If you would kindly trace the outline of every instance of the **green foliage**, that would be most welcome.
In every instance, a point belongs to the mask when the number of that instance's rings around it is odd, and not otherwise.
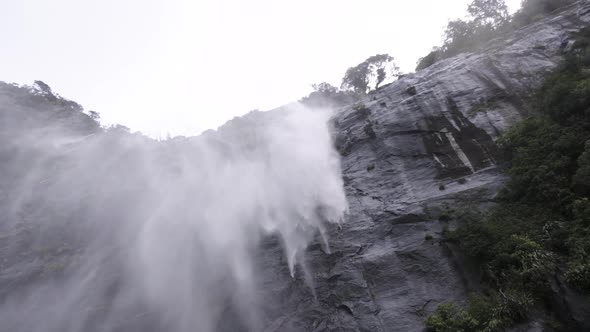
[[[488,29],[495,29],[502,26],[507,23],[509,19],[508,8],[504,1],[505,0],[473,0],[473,2],[468,5],[468,12],[473,19],[473,21],[478,28],[483,27],[488,27]]]
[[[444,33],[444,42],[442,48],[442,57],[449,57],[464,51],[471,50],[481,45],[497,35],[504,27],[509,20],[508,10],[504,0],[473,0],[468,6],[467,10],[471,19],[466,21],[460,19],[449,22]]]
[[[415,70],[418,71],[427,68],[431,66],[437,62],[442,59],[442,53],[439,47],[434,47],[430,53],[424,57],[420,58],[417,63],[417,66]]]
[[[504,0],[473,0],[468,6],[468,11],[470,18],[468,21],[456,20],[449,22],[445,31],[445,38],[442,50],[446,58],[464,51],[471,50],[481,45],[497,35],[505,26],[509,20],[508,10]]]
[[[328,107],[341,107],[352,103],[358,100],[359,96],[351,91],[344,91],[325,82],[321,83],[312,85],[314,91],[307,96],[302,98],[300,102],[308,106],[317,108]]]
[[[484,306],[488,305],[481,315],[474,314],[470,301],[462,310],[453,305],[442,305],[427,321],[427,325],[435,331],[499,331],[525,318],[529,309],[536,303],[540,304],[547,300],[552,276],[556,273],[557,262],[567,264],[565,276],[568,283],[581,291],[590,293],[590,170],[590,65],[588,54],[590,47],[590,28],[576,35],[576,42],[564,65],[548,76],[533,105],[536,115],[512,127],[499,141],[510,161],[508,172],[510,177],[499,198],[498,205],[486,213],[469,213],[459,217],[457,230],[444,233],[446,240],[456,243],[465,255],[478,265],[482,273],[482,283],[491,289]]]
[[[570,185],[577,159],[583,149],[584,136],[588,134],[574,128],[569,128],[561,126],[546,118],[530,118],[515,126],[499,142],[509,151],[512,158],[512,165],[509,171],[511,178],[503,194],[505,199],[531,204],[541,204],[566,214],[575,197]]]
[[[452,303],[446,303],[438,306],[436,312],[428,317],[425,322],[428,329],[437,332],[452,332],[473,331],[477,328],[478,324],[466,311],[462,310]]]
[[[584,151],[577,160],[577,169],[572,178],[572,188],[577,194],[586,196],[590,195],[590,140],[585,142]],[[577,209],[583,208],[580,204]],[[578,205],[583,202],[578,201]]]
[[[100,115],[98,112],[93,111],[89,111],[89,114],[90,118],[98,122],[99,121],[101,116]]]
[[[439,221],[444,222],[448,222],[452,219],[451,218],[448,213],[444,212],[443,212],[439,215],[438,219]]]
[[[587,261],[581,261],[579,260],[572,263],[569,267],[566,273],[566,279],[568,283],[577,288],[582,290],[586,290],[590,289],[590,263]]]
[[[491,260],[489,264],[489,269],[498,286],[534,292],[541,296],[549,289],[548,279],[554,268],[554,262],[553,255],[538,243],[527,236],[523,235],[512,235],[509,239],[503,240],[496,244],[493,249],[499,254]]]
[[[541,91],[541,111],[548,115],[554,121],[561,125],[570,126],[576,124],[583,126],[587,126],[590,115],[590,77],[587,73],[581,72],[571,72],[568,70],[552,75],[549,79]],[[573,66],[577,65],[573,62]]]
[[[379,54],[368,58],[363,62],[354,67],[348,68],[342,81],[341,89],[346,90],[352,90],[357,93],[364,94],[371,90],[378,89],[380,84],[388,77],[395,77],[399,76],[399,67],[396,66],[394,62],[394,58],[387,54]]]
[[[116,125],[111,125],[108,127],[106,127],[106,132],[109,133],[117,135],[122,134],[129,134],[130,132],[130,128],[120,124],[114,124]]]
[[[575,202],[574,207],[576,219],[572,226],[570,226],[571,230],[565,240],[569,255],[571,258],[565,276],[569,284],[583,292],[590,293],[590,220],[588,211],[590,210],[588,200],[589,199],[585,198]]]
[[[456,55],[462,52],[475,50],[492,39],[505,33],[531,23],[542,18],[550,12],[574,2],[574,0],[523,0],[521,9],[511,17],[504,0],[472,0],[467,9],[469,16],[468,20],[457,19],[449,22],[444,33],[442,47],[433,49],[433,51],[418,61],[417,71],[428,67],[440,60]]]
[[[487,332],[502,331],[507,327],[526,318],[526,314],[532,305],[532,301],[528,294],[511,291],[509,292],[494,292],[488,296],[482,295],[471,295],[468,300],[465,306],[461,308],[452,303],[446,303],[439,305],[435,312],[426,319],[426,326],[430,331],[439,332],[451,332],[462,331],[466,332],[477,331]]]
[[[539,110],[540,116],[528,119],[513,127],[499,142],[509,153],[512,163],[509,173],[511,178],[503,194],[506,199],[532,205],[544,206],[558,212],[565,218],[571,218],[574,213],[574,203],[590,193],[590,143],[586,143],[590,138],[590,76],[586,69],[590,63],[586,62],[585,55],[590,45],[590,43],[582,42],[577,45],[561,69],[548,76],[538,95],[536,108]],[[583,30],[578,37],[578,41],[587,41],[590,30]]]
[[[326,94],[336,94],[339,90],[339,89],[326,82],[324,82],[317,84],[313,84],[312,86],[314,90],[315,91]]]
[[[38,91],[43,98],[53,104],[65,110],[70,110],[82,112],[84,108],[79,104],[73,101],[66,99],[59,95],[53,92],[50,86],[44,82],[39,80],[35,80],[32,88]]]
[[[521,9],[516,12],[513,18],[513,23],[515,27],[520,27],[529,24],[562,7],[573,3],[576,0],[523,0],[521,4]]]
[[[53,94],[52,90],[50,86],[44,82],[39,80],[35,80],[34,83],[37,88],[44,93],[53,96]]]
[[[457,242],[464,253],[476,261],[481,268],[485,282],[496,289],[513,289],[534,294],[541,299],[549,288],[548,280],[555,267],[555,259],[549,248],[552,232],[544,227],[552,214],[544,210],[520,204],[511,204],[505,203],[485,214],[469,214],[461,217],[459,226],[456,231],[450,233],[446,236],[449,240]]]
[[[458,19],[449,22],[444,33],[444,41],[442,47],[433,49],[426,57],[420,59],[416,70],[420,70],[428,67],[440,60],[457,54],[466,51],[475,49],[497,35],[502,31],[504,31],[510,19],[507,8],[504,0],[473,0],[468,6],[469,20],[464,20]]]
[[[496,299],[496,304],[491,313],[491,318],[488,322],[488,327],[495,329],[503,329],[509,326],[526,319],[528,314],[534,303],[532,296],[528,293],[517,290],[510,290],[505,293],[500,290],[499,295],[495,295]]]

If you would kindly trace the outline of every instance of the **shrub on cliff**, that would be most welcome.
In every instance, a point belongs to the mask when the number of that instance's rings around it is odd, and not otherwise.
[[[395,63],[393,57],[387,54],[378,54],[368,58],[361,63],[347,70],[343,79],[341,89],[346,90],[352,90],[360,94],[364,94],[371,90],[375,90],[379,88],[379,85],[387,79],[399,76],[399,68]]]
[[[513,24],[517,27],[521,27],[542,18],[546,15],[562,7],[573,3],[576,0],[523,0],[521,5],[521,9],[517,11],[514,15],[513,20]]]
[[[504,30],[510,20],[507,7],[504,0],[473,0],[468,6],[467,11],[469,15],[468,21],[459,19],[451,21],[446,26],[443,38],[443,45],[439,48],[435,48],[426,56],[419,60],[416,70],[420,70],[428,67],[440,60],[446,58],[453,56],[462,52],[474,49],[496,36],[499,32]]]
[[[449,22],[443,36],[443,45],[418,61],[417,71],[428,67],[440,60],[456,55],[462,52],[475,50],[497,36],[529,24],[562,7],[573,3],[576,0],[523,0],[521,9],[512,16],[508,15],[508,8],[503,0],[473,0],[468,6],[467,11],[469,15],[467,20],[458,19]]]
[[[590,62],[587,62],[589,30],[583,30],[577,37],[577,41],[564,64],[548,77],[531,105],[535,110],[536,117],[531,117],[512,127],[499,141],[511,163],[508,168],[509,180],[499,196],[497,206],[485,214],[471,214],[459,219],[457,230],[446,233],[446,240],[453,242],[479,267],[486,292],[496,294],[494,308],[500,302],[498,309],[490,310],[486,317],[475,318],[480,325],[482,321],[491,322],[495,320],[505,327],[525,317],[529,308],[534,304],[549,306],[550,283],[555,274],[562,274],[555,266],[564,265],[568,267],[564,275],[569,285],[583,292],[590,292],[590,162]],[[442,307],[426,321],[436,331],[446,331],[447,326],[466,331],[464,322],[471,322],[468,303],[464,309],[451,309],[457,307]],[[478,325],[473,331],[495,331],[494,327]]]
[[[433,47],[432,51],[427,55],[426,56],[419,59],[417,63],[416,71],[418,71],[427,68],[431,66],[443,58],[442,50],[438,47]]]
[[[513,291],[507,292],[494,292],[488,295],[471,295],[465,305],[460,307],[452,303],[444,303],[438,306],[435,312],[426,319],[425,323],[429,331],[438,332],[461,332],[483,331],[490,332],[503,331],[509,326],[526,318],[526,314],[532,303],[530,297],[526,294]]]
[[[325,82],[321,83],[312,85],[314,91],[307,96],[302,98],[300,102],[310,107],[320,108],[329,107],[339,107],[351,104],[358,100],[359,96],[351,91],[344,91]]]

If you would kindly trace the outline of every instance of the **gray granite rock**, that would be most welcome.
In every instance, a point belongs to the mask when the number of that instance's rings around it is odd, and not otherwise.
[[[331,254],[324,253],[317,245],[310,248],[307,258],[313,272],[317,299],[304,290],[293,292],[292,287],[304,284],[296,280],[290,283],[288,274],[270,260],[265,260],[264,267],[273,271],[267,284],[284,285],[280,287],[270,286],[269,298],[281,297],[285,304],[272,304],[274,312],[268,315],[267,331],[419,331],[424,329],[423,320],[439,303],[457,300],[461,302],[476,283],[456,264],[450,250],[438,243],[444,223],[437,220],[445,206],[457,208],[487,204],[502,185],[504,178],[498,167],[502,162],[502,155],[495,143],[498,136],[513,124],[529,114],[526,104],[532,90],[540,85],[544,74],[556,67],[572,40],[572,33],[590,24],[590,3],[580,2],[561,13],[526,27],[509,36],[497,39],[480,52],[462,54],[442,61],[422,71],[408,75],[370,95],[358,105],[344,108],[333,119],[336,145],[342,156],[343,174],[351,211],[342,229],[334,229],[330,234]],[[528,330],[535,331],[540,328],[537,321]],[[578,315],[577,321],[589,320]]]
[[[232,287],[219,288],[215,305],[229,298],[215,331],[253,330],[266,332],[313,331],[422,331],[424,318],[443,302],[464,300],[468,292],[478,288],[477,281],[457,259],[454,248],[442,245],[438,240],[448,222],[444,216],[448,209],[480,207],[490,204],[504,180],[501,170],[502,156],[495,142],[499,135],[530,112],[525,106],[532,90],[540,84],[544,74],[554,68],[572,43],[572,33],[590,24],[590,3],[580,2],[563,11],[492,42],[480,52],[461,54],[403,78],[371,94],[359,104],[339,109],[332,121],[335,144],[342,156],[343,178],[350,209],[343,224],[327,226],[329,248],[318,238],[310,244],[292,278],[278,237],[266,237],[257,249],[256,266],[257,283],[252,302],[258,317],[244,317],[232,303]],[[18,199],[17,179],[26,179],[29,168],[35,166],[67,168],[70,164],[62,157],[64,149],[75,149],[76,144],[91,144],[91,137],[101,131],[90,118],[40,92],[0,84],[0,139],[5,143],[0,149],[0,281],[1,331],[168,331],[165,320],[142,302],[115,302],[116,294],[129,291],[121,280],[126,268],[119,261],[106,259],[122,248],[115,246],[102,248],[105,263],[95,272],[83,302],[71,304],[67,313],[29,306],[38,299],[66,301],[54,290],[64,286],[61,272],[86,257],[85,244],[96,240],[97,236],[116,239],[115,232],[98,233],[89,220],[115,224],[117,218],[141,218],[141,202],[137,202],[137,215],[116,215],[112,211],[125,209],[120,206],[142,183],[129,183],[98,210],[89,209],[86,203],[74,207],[61,205],[60,197],[43,197],[43,190],[30,194],[35,205],[25,212],[11,210],[8,203]],[[572,308],[572,321],[585,329],[589,326],[584,304],[562,284],[555,284],[556,301]],[[276,116],[277,112],[256,113],[234,120],[216,132],[206,133],[203,139],[215,140],[217,135],[234,135],[242,127],[258,123],[260,119]],[[118,149],[114,138],[101,148],[118,153],[106,162],[116,164],[119,157],[138,165],[143,159],[131,149]],[[70,142],[44,142],[47,120],[52,122],[52,130],[68,132],[74,139]],[[172,147],[154,143],[154,151],[171,160],[178,146],[187,142],[174,139]],[[87,203],[94,197],[91,192],[79,192],[77,186],[72,192]],[[541,320],[525,325],[524,330],[535,331],[541,328]],[[58,220],[59,227],[50,229],[44,226],[46,220]],[[21,320],[23,308],[30,310],[31,319]],[[41,180],[40,188],[50,187],[51,177]],[[24,127],[27,141],[16,139]],[[25,291],[36,284],[34,295]],[[136,141],[149,142],[147,138],[137,136]],[[170,175],[177,170],[170,165]],[[25,151],[22,146],[35,147]]]

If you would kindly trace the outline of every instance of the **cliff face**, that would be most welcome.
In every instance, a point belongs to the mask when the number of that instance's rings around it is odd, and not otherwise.
[[[254,326],[257,331],[421,331],[424,318],[442,302],[464,299],[468,292],[478,287],[466,267],[458,265],[454,252],[438,242],[451,209],[481,207],[489,204],[503,182],[501,153],[494,142],[500,134],[528,113],[526,106],[531,91],[541,83],[544,74],[554,68],[573,44],[572,33],[590,24],[590,4],[582,2],[492,43],[482,52],[464,54],[445,60],[415,74],[408,75],[368,96],[362,103],[339,110],[332,120],[336,145],[342,156],[343,179],[350,210],[343,224],[326,226],[329,249],[318,236],[305,252],[305,260],[291,275],[281,240],[277,237],[263,238],[256,257],[256,294],[238,294],[215,280],[203,280],[219,287],[210,291],[218,297],[186,322],[200,323],[197,318],[211,311],[222,318],[218,324],[201,330],[238,331]],[[5,144],[0,149],[0,230],[5,236],[0,237],[0,330],[21,331],[165,331],[174,312],[162,318],[132,291],[134,286],[121,281],[127,270],[122,262],[110,258],[133,240],[117,235],[118,219],[150,219],[151,205],[168,193],[164,191],[143,200],[133,199],[139,192],[152,190],[132,176],[156,160],[145,157],[155,155],[169,164],[155,170],[171,188],[183,170],[179,152],[193,147],[193,139],[157,143],[139,135],[121,145],[116,132],[103,139],[96,123],[76,110],[77,106],[42,90],[28,90],[4,84],[0,86],[0,136]],[[62,297],[62,276],[46,277],[88,254],[86,243],[97,243],[97,238],[109,240],[97,260],[106,263],[92,269],[92,279],[79,284],[78,297]],[[218,143],[220,154],[234,155],[236,149],[217,141],[217,137],[231,137],[242,127],[256,126],[261,121],[278,115],[272,112],[251,114],[200,138]],[[558,289],[560,303],[583,328],[590,328],[586,308],[574,303],[568,289]],[[106,183],[122,187],[118,193],[93,192],[85,181],[84,172],[109,173]],[[78,143],[108,152],[109,160],[88,159],[82,166],[75,157]],[[253,296],[247,304],[258,308],[256,320],[241,311],[233,296]],[[68,171],[66,178],[27,178],[33,166],[45,175],[62,168]],[[197,273],[203,266],[179,267],[171,255],[164,267]],[[68,197],[52,197],[51,186],[72,186]],[[34,181],[39,190],[24,194],[18,191],[19,183]],[[52,122],[51,131],[65,132],[61,141],[48,141],[47,121]],[[61,309],[38,307],[58,298],[65,304]],[[31,198],[25,210],[13,210],[14,202]],[[188,204],[173,211],[198,209],[183,196],[180,201]],[[170,291],[182,298],[184,293],[170,281]],[[62,199],[80,199],[79,206],[67,206]],[[59,220],[59,227],[51,229],[45,227],[49,220]],[[150,155],[134,147],[149,145]],[[181,331],[200,330],[187,325]],[[128,168],[116,167],[121,159]],[[223,269],[214,276],[225,277]],[[25,291],[35,285],[35,293]],[[196,248],[204,253],[210,248]]]
[[[294,284],[280,278],[280,273],[273,273],[272,289],[283,301],[267,331],[305,330],[310,331],[418,331],[423,329],[423,320],[439,303],[462,299],[477,286],[454,262],[453,255],[435,240],[440,237],[448,209],[482,207],[489,203],[504,181],[499,168],[503,158],[495,143],[500,134],[528,113],[526,102],[532,90],[542,82],[543,75],[555,67],[572,44],[571,34],[590,24],[590,4],[581,2],[560,13],[526,27],[508,37],[493,41],[485,51],[464,54],[442,61],[423,71],[408,75],[370,95],[360,106],[344,108],[334,119],[337,146],[343,155],[343,174],[350,207],[350,214],[342,230],[334,230],[330,235],[331,254],[326,254],[313,247],[307,255],[315,275],[317,302],[310,296],[293,291]],[[564,300],[557,305],[566,307],[588,329],[587,309]],[[280,266],[272,265],[279,272]]]

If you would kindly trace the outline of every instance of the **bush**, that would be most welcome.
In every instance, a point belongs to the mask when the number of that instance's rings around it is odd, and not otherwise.
[[[521,9],[511,17],[503,0],[474,0],[468,5],[469,20],[454,20],[448,23],[444,33],[444,42],[441,48],[434,48],[429,54],[418,61],[416,71],[426,68],[443,59],[448,58],[463,52],[475,50],[494,38],[505,33],[529,24],[560,8],[573,3],[576,0],[523,0]]]
[[[538,243],[526,236],[520,235],[512,235],[509,239],[502,241],[497,244],[495,249],[497,256],[489,264],[490,268],[496,276],[498,282],[498,286],[504,288],[508,287],[537,293],[539,296],[543,296],[545,292],[549,290],[549,278],[554,269],[554,260],[552,254],[546,250]]]
[[[545,302],[550,290],[550,281],[556,272],[557,258],[568,266],[565,276],[568,283],[581,291],[590,292],[590,181],[590,63],[588,55],[590,48],[590,28],[578,34],[573,51],[562,66],[548,76],[532,106],[537,116],[526,119],[514,126],[497,141],[505,151],[510,163],[508,170],[509,180],[499,196],[496,206],[484,214],[469,213],[459,217],[457,230],[443,233],[446,240],[454,242],[481,269],[483,285],[492,289],[484,304],[490,306],[480,314],[473,313],[475,304],[468,303],[464,310],[452,305],[440,307],[427,321],[428,326],[435,331],[499,331],[525,318],[531,306]]]
[[[428,329],[435,332],[449,332],[472,331],[476,329],[478,325],[478,322],[468,315],[468,313],[451,303],[446,303],[438,306],[438,307],[435,313],[427,317],[426,322],[425,322]]]
[[[513,21],[513,25],[517,28],[531,23],[542,18],[549,13],[550,13],[561,7],[568,5],[574,2],[574,0],[523,0],[521,5],[521,9],[514,14]]]
[[[441,222],[448,222],[452,219],[451,218],[447,213],[444,212],[439,215],[438,220]]]
[[[586,292],[590,292],[590,263],[586,260],[583,261],[579,260],[570,264],[565,276],[568,283],[580,290]]]
[[[530,297],[523,293],[511,291],[506,293],[502,292],[494,293],[488,296],[482,295],[470,295],[464,308],[460,308],[456,305],[452,303],[446,303],[439,305],[434,313],[427,317],[425,323],[428,329],[433,332],[480,331],[503,331],[509,326],[526,318],[526,314],[530,309],[532,303]]]
[[[460,218],[457,230],[448,234],[447,239],[456,242],[465,254],[476,261],[484,273],[484,280],[490,285],[499,289],[515,288],[519,290],[535,292],[541,297],[548,288],[547,280],[554,267],[553,255],[543,247],[540,241],[529,237],[542,238],[542,224],[544,220],[538,218],[536,222],[530,222],[529,216],[534,215],[530,208],[520,205],[512,205],[505,204],[484,215],[469,214]],[[543,213],[539,211],[539,216]]]
[[[585,142],[584,148],[584,152],[577,158],[577,168],[572,178],[572,186],[576,194],[586,196],[590,195],[590,140]],[[578,206],[579,209],[582,206]]]
[[[377,90],[380,84],[388,78],[395,78],[400,76],[399,68],[395,63],[393,57],[387,54],[378,54],[368,58],[363,62],[354,67],[348,68],[342,81],[341,90],[352,90],[359,94],[365,94],[372,90]]]
[[[359,96],[350,91],[343,91],[325,82],[312,85],[314,91],[307,96],[302,98],[300,102],[310,107],[322,108],[331,107],[340,107],[351,104],[359,99]]]
[[[511,290],[505,293],[501,291],[496,296],[496,305],[491,312],[492,319],[489,320],[489,325],[494,328],[503,329],[518,322],[525,320],[534,303],[533,298],[528,293],[514,290]]]
[[[443,55],[440,49],[435,47],[428,55],[419,59],[417,63],[416,71],[419,71],[423,69],[427,68],[431,66],[440,60],[443,56]]]
[[[578,158],[582,151],[585,133],[574,128],[563,127],[546,118],[530,118],[515,126],[500,140],[500,144],[509,151],[512,163],[509,173],[511,177],[503,194],[505,199],[531,204],[541,204],[560,212],[565,213],[571,205],[575,197],[570,187],[571,179]]]

